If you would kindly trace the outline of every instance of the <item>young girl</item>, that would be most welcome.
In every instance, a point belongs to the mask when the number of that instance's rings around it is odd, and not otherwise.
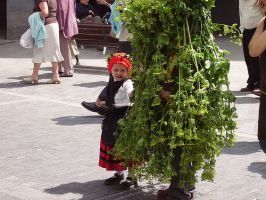
[[[111,75],[109,82],[107,86],[107,94],[106,101],[96,101],[97,106],[102,107],[106,107],[108,111],[102,123],[102,132],[100,146],[100,151],[99,166],[105,168],[109,171],[110,169],[117,172],[111,177],[105,180],[105,184],[108,185],[120,184],[120,189],[128,189],[132,186],[137,184],[136,180],[131,177],[129,171],[129,174],[125,181],[121,182],[124,178],[124,174],[123,172],[126,168],[121,164],[121,160],[114,158],[111,151],[115,145],[116,141],[115,131],[117,130],[118,120],[124,117],[130,105],[130,97],[132,94],[133,89],[133,85],[132,81],[128,78],[132,68],[132,65],[127,55],[123,53],[116,53],[111,56],[108,60],[108,70]]]

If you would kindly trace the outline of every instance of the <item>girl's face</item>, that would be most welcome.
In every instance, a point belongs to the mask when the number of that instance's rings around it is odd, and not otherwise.
[[[128,74],[127,69],[124,65],[120,64],[113,64],[112,70],[111,72],[113,77],[116,81],[120,81],[128,77]]]

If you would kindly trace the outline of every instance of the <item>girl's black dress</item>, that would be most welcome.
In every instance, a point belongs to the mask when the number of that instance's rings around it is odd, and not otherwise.
[[[107,169],[105,170],[110,170],[121,171],[126,169],[121,163],[122,161],[114,157],[111,152],[116,142],[116,137],[115,132],[117,128],[118,124],[118,120],[123,118],[125,115],[128,108],[128,106],[121,107],[117,108],[114,107],[114,98],[119,89],[127,79],[125,79],[121,81],[114,81],[113,77],[111,77],[107,86],[107,94],[106,103],[108,110],[108,112],[105,117],[102,123],[102,132],[100,146],[100,151],[99,166],[105,168]]]

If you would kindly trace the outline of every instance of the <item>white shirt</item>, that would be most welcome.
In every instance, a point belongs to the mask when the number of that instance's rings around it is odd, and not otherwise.
[[[240,24],[240,30],[242,31],[245,29],[251,29],[256,28],[256,27],[264,15],[263,11],[259,4],[255,4],[256,2],[256,0],[239,0],[239,6]]]
[[[114,99],[115,105],[114,103],[115,107],[119,107],[128,106],[130,105],[130,100],[129,96],[130,94],[133,90],[133,84],[132,80],[128,79],[128,80],[124,82],[122,86],[118,89],[118,91],[115,95]]]

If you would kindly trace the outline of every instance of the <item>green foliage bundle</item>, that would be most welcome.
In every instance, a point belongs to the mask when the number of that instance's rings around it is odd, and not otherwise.
[[[175,174],[171,164],[173,157],[173,148],[182,147],[181,164],[181,169],[179,173],[182,178],[181,185],[186,182],[192,185],[197,181],[197,171],[201,171],[200,175],[202,180],[214,180],[216,156],[220,154],[221,150],[224,146],[231,146],[234,142],[234,131],[236,127],[235,120],[236,116],[234,104],[235,98],[229,90],[228,74],[230,65],[228,60],[224,59],[225,52],[220,49],[214,41],[213,32],[214,28],[210,18],[210,10],[214,5],[214,0],[131,0],[124,11],[129,30],[133,35],[132,44],[135,50],[133,54],[134,66],[134,105],[126,118],[119,122],[118,137],[115,153],[128,160],[139,161],[134,170],[135,174],[142,178],[155,179],[167,181]],[[160,92],[164,83],[171,84],[171,96],[169,101],[164,101],[160,96]],[[177,70],[177,75],[173,77],[172,71]]]

